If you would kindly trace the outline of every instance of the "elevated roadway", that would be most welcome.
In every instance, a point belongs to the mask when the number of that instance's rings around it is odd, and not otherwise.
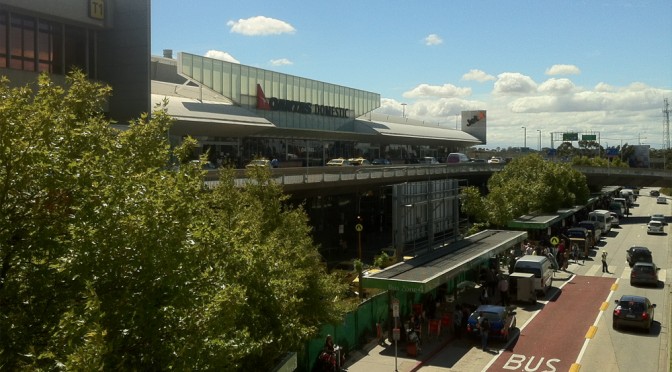
[[[465,163],[466,164],[410,165],[377,166],[355,167],[320,167],[280,168],[272,169],[272,177],[284,187],[285,192],[292,194],[299,194],[307,196],[314,195],[336,194],[341,193],[345,190],[354,190],[407,182],[446,178],[465,179],[469,185],[484,185],[494,173],[502,170],[505,165],[497,164]],[[643,169],[639,168],[591,167],[577,167],[574,168],[585,175],[589,186],[593,188],[600,188],[604,186],[617,185],[660,187],[672,187],[672,172],[664,170]],[[248,180],[245,170],[238,170],[236,177],[237,184],[243,186]],[[208,183],[213,184],[217,182],[217,172],[211,171],[208,175]]]

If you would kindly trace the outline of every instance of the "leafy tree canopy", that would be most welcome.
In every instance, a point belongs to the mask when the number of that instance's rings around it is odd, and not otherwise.
[[[475,217],[476,222],[487,222],[497,226],[504,226],[513,219],[532,212],[540,211],[552,213],[563,207],[570,207],[580,204],[586,203],[590,195],[585,176],[572,168],[570,164],[546,161],[536,153],[512,160],[501,172],[496,173],[489,179],[488,184],[489,193],[485,196],[481,196],[478,190],[472,187],[465,188],[462,192],[462,212]]]
[[[340,320],[343,313],[336,300],[346,290],[323,272],[303,209],[286,207],[280,187],[273,183],[267,170],[254,170],[247,187],[234,187],[234,170],[223,169],[218,187],[206,188],[202,169],[186,160],[196,142],[187,138],[182,146],[171,149],[166,138],[171,121],[163,106],[131,123],[126,131],[114,130],[102,112],[111,88],[86,80],[82,73],[69,74],[65,88],[56,86],[43,74],[35,87],[11,88],[5,77],[0,80],[0,248],[0,366],[7,370],[171,370],[266,370],[287,351],[296,350],[325,323]],[[179,167],[168,167],[171,158],[180,160]]]

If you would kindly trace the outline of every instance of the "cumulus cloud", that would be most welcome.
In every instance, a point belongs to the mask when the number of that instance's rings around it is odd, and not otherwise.
[[[436,34],[429,34],[424,40],[425,44],[429,46],[438,45],[443,43],[443,41],[441,37],[440,37]]]
[[[503,95],[513,94],[515,95],[535,93],[537,89],[537,84],[528,76],[517,73],[503,73],[498,75],[497,81],[494,84],[494,88],[493,93]]]
[[[441,86],[436,86],[425,84],[421,84],[409,91],[403,93],[403,97],[408,98],[431,97],[449,98],[454,97],[467,96],[471,95],[471,88],[463,88],[457,87],[451,84],[445,84]]]
[[[575,88],[573,82],[568,79],[563,78],[561,79],[550,79],[539,85],[538,90],[541,93],[549,94],[554,95],[567,94],[572,92]]]
[[[240,62],[228,53],[226,52],[214,50],[210,50],[204,54],[205,57],[217,59],[226,61],[228,62],[240,64]]]
[[[579,75],[581,72],[577,66],[573,65],[560,64],[556,64],[547,69],[545,73],[547,75]]]
[[[293,63],[293,62],[285,58],[280,58],[282,59],[275,59],[270,61],[271,65],[276,66],[292,65]]]
[[[475,69],[473,69],[466,73],[462,76],[462,80],[469,81],[474,81],[483,82],[491,80],[495,80],[497,79],[493,76],[488,74],[481,70]]]
[[[283,21],[262,16],[258,16],[245,19],[240,19],[237,21],[228,21],[226,25],[230,27],[230,32],[250,36],[261,36],[285,34],[292,34],[296,32],[295,28],[288,23]]]

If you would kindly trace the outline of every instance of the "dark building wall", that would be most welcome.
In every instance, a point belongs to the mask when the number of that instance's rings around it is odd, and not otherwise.
[[[139,117],[141,113],[150,111],[150,85],[151,23],[151,7],[150,0],[117,0],[108,4],[114,9],[107,9],[114,14],[114,23],[111,28],[100,32],[99,37],[98,70],[98,78],[113,87],[113,94],[109,101],[109,109],[111,118],[122,124]]]

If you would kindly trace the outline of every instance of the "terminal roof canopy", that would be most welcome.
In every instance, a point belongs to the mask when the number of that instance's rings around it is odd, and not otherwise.
[[[380,272],[364,277],[362,281],[363,286],[367,288],[379,288],[392,291],[399,291],[419,293],[426,293],[447,282],[461,273],[484,263],[489,259],[524,241],[527,237],[527,232],[500,230],[486,230],[465,238],[450,245],[392,266]]]

